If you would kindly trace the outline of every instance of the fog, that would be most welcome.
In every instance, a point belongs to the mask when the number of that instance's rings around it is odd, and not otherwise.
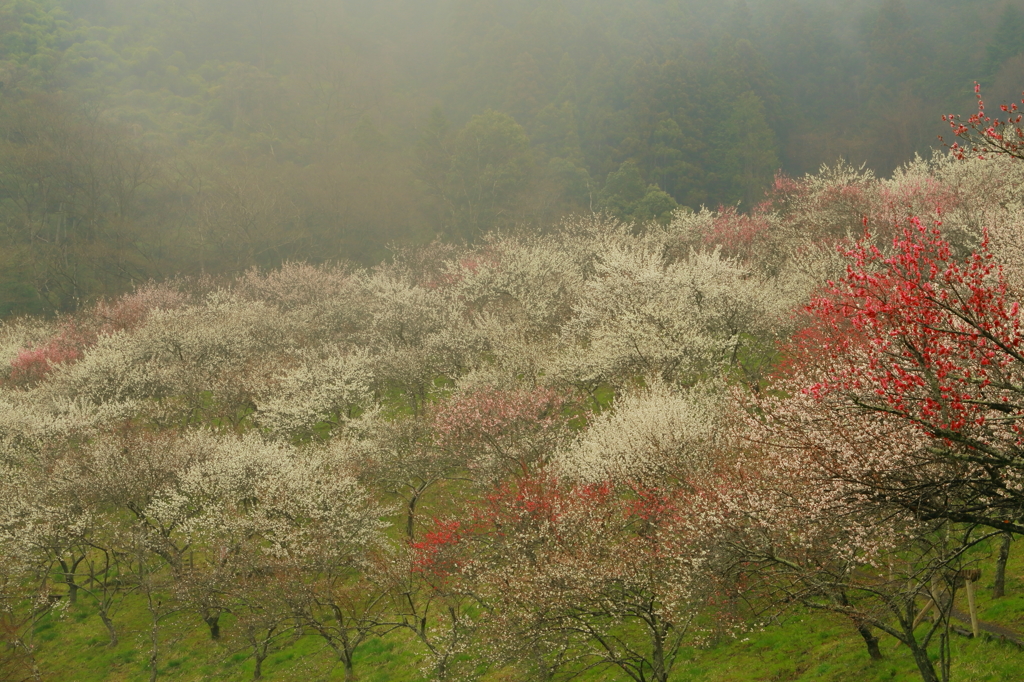
[[[842,159],[885,176],[917,154],[929,155],[944,131],[941,114],[971,110],[976,79],[993,101],[1019,97],[1024,69],[1021,2],[997,0],[859,0],[843,2],[756,0],[717,4],[694,0],[376,0],[19,0],[0,3],[0,315],[71,310],[153,279],[202,274],[220,276],[292,260],[373,263],[388,257],[394,245],[440,240],[474,241],[491,229],[543,229],[572,213],[604,211],[625,221],[663,221],[679,207],[756,206],[778,171],[797,176]]]

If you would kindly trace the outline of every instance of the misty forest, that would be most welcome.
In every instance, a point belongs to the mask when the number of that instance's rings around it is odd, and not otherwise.
[[[1024,672],[1024,378],[1024,0],[0,0],[0,682],[210,680],[441,682],[1015,681]]]

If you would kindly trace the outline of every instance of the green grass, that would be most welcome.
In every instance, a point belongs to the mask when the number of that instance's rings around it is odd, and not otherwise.
[[[684,650],[673,674],[673,682],[782,682],[786,681],[865,682],[915,681],[920,679],[907,648],[884,634],[879,643],[886,660],[871,662],[863,642],[847,620],[825,614],[794,611],[767,627],[722,640],[711,646]],[[149,680],[149,615],[140,597],[129,597],[116,618],[121,643],[109,648],[107,633],[88,597],[82,596],[77,606],[44,614],[32,626],[32,642],[37,648],[36,662],[44,680],[67,682],[133,682]],[[229,615],[222,618],[222,641],[212,641],[204,624],[195,615],[184,612],[167,617],[162,628],[159,679],[179,681],[223,680],[229,682],[251,680],[254,665],[245,644],[233,638],[234,624]],[[264,680],[317,682],[344,679],[344,667],[333,658],[333,653],[317,636],[289,635],[264,663]],[[960,682],[1015,682],[1024,678],[1024,653],[1013,646],[982,637],[978,641],[954,635],[953,680]],[[371,639],[358,650],[356,668],[360,682],[422,682],[423,651],[410,634],[399,631],[384,638]],[[1007,596],[996,601],[990,597],[991,561],[986,561],[978,595],[980,618],[1024,633],[1024,547],[1016,542],[1008,571]],[[498,670],[480,670],[479,682],[532,682],[528,675],[511,667]],[[608,668],[576,678],[582,682],[626,682],[625,676]],[[966,597],[961,590],[957,604],[966,612]]]
[[[672,679],[679,682],[830,681],[911,681],[919,678],[906,647],[899,647],[891,637],[882,637],[881,646],[886,660],[871,662],[861,640],[845,621],[824,615],[795,612],[782,622],[703,649],[685,649]],[[121,643],[110,649],[104,628],[90,605],[83,603],[61,616],[46,615],[34,627],[38,666],[44,679],[81,682],[149,680],[147,614],[141,603],[129,603],[120,618]],[[252,676],[253,662],[241,643],[231,639],[232,622],[224,623],[224,641],[213,642],[197,617],[185,614],[169,619],[163,633],[159,680],[249,680]],[[289,637],[264,663],[264,679],[312,682],[344,679],[343,667],[332,659],[332,653],[316,636]],[[965,681],[1010,681],[1024,678],[1024,654],[1009,644],[958,637],[954,639],[953,679]],[[368,641],[358,652],[357,671],[361,682],[420,682],[421,652],[415,641],[400,633]],[[997,602],[983,599],[982,617],[1005,624],[1024,615],[1024,597],[1011,596]],[[527,682],[528,676],[511,668],[487,671],[481,677],[482,682]],[[591,682],[617,682],[626,678],[607,668],[579,679]]]
[[[872,662],[863,643],[850,626],[841,621],[818,615],[795,614],[788,621],[742,637],[737,641],[704,651],[692,652],[690,660],[678,666],[674,679],[707,682],[804,681],[842,682],[911,681],[921,679],[906,647],[898,646],[892,637],[883,637],[880,644],[885,660]],[[979,639],[955,638],[952,679],[967,682],[979,680],[1020,680],[1024,671],[1024,654],[1013,647]]]

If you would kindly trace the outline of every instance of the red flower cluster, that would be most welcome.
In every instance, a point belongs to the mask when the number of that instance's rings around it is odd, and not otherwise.
[[[985,114],[985,106],[980,93],[980,85],[975,82],[975,93],[978,104],[978,111],[963,121],[960,115],[951,114],[942,116],[943,120],[949,123],[955,136],[963,140],[963,144],[956,142],[948,146],[958,159],[963,159],[973,154],[982,159],[989,155],[996,156],[1004,155],[1024,159],[1024,129],[1020,126],[1024,117],[1016,103],[1000,106],[1001,111],[1008,115],[1006,119],[994,118]]]
[[[954,257],[949,243],[942,238],[938,222],[929,229],[915,216],[895,241],[889,255],[862,241],[846,254],[852,259],[845,277],[807,307],[815,322],[797,338],[797,345],[820,344],[819,348],[802,348],[805,357],[825,349],[831,377],[808,386],[806,392],[817,395],[839,390],[859,393],[861,402],[873,393],[878,407],[940,430],[959,430],[968,422],[982,424],[993,409],[1004,414],[1011,398],[999,388],[1006,384],[1011,365],[1020,361],[1021,337],[1018,304],[1008,299],[1006,285],[986,242],[962,262]]]

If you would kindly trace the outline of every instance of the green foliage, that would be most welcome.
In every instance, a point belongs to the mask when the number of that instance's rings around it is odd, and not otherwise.
[[[1008,60],[1024,52],[1024,11],[1012,4],[1007,3],[1000,16],[991,37],[991,41],[985,48],[986,52],[985,75],[993,76],[1002,64]]]
[[[522,192],[533,170],[533,160],[528,137],[522,127],[509,115],[489,110],[474,117],[452,139],[447,171],[443,183],[443,199],[449,208],[450,230],[457,236],[473,238],[483,225],[495,227],[515,225]]]
[[[726,150],[722,158],[722,174],[731,203],[739,202],[745,209],[751,209],[763,198],[764,190],[770,183],[779,165],[775,134],[766,122],[764,105],[761,99],[751,91],[738,96],[733,106],[731,115],[723,122],[723,146]]]
[[[663,191],[656,185],[646,185],[635,162],[629,161],[621,166],[618,171],[609,174],[604,187],[598,195],[598,206],[620,220],[644,222],[653,221],[665,224],[670,220],[672,213],[679,206],[669,193]]]
[[[628,217],[639,202],[643,200],[647,190],[645,183],[635,162],[627,161],[616,171],[608,175],[604,186],[599,195],[601,206],[620,218]]]

